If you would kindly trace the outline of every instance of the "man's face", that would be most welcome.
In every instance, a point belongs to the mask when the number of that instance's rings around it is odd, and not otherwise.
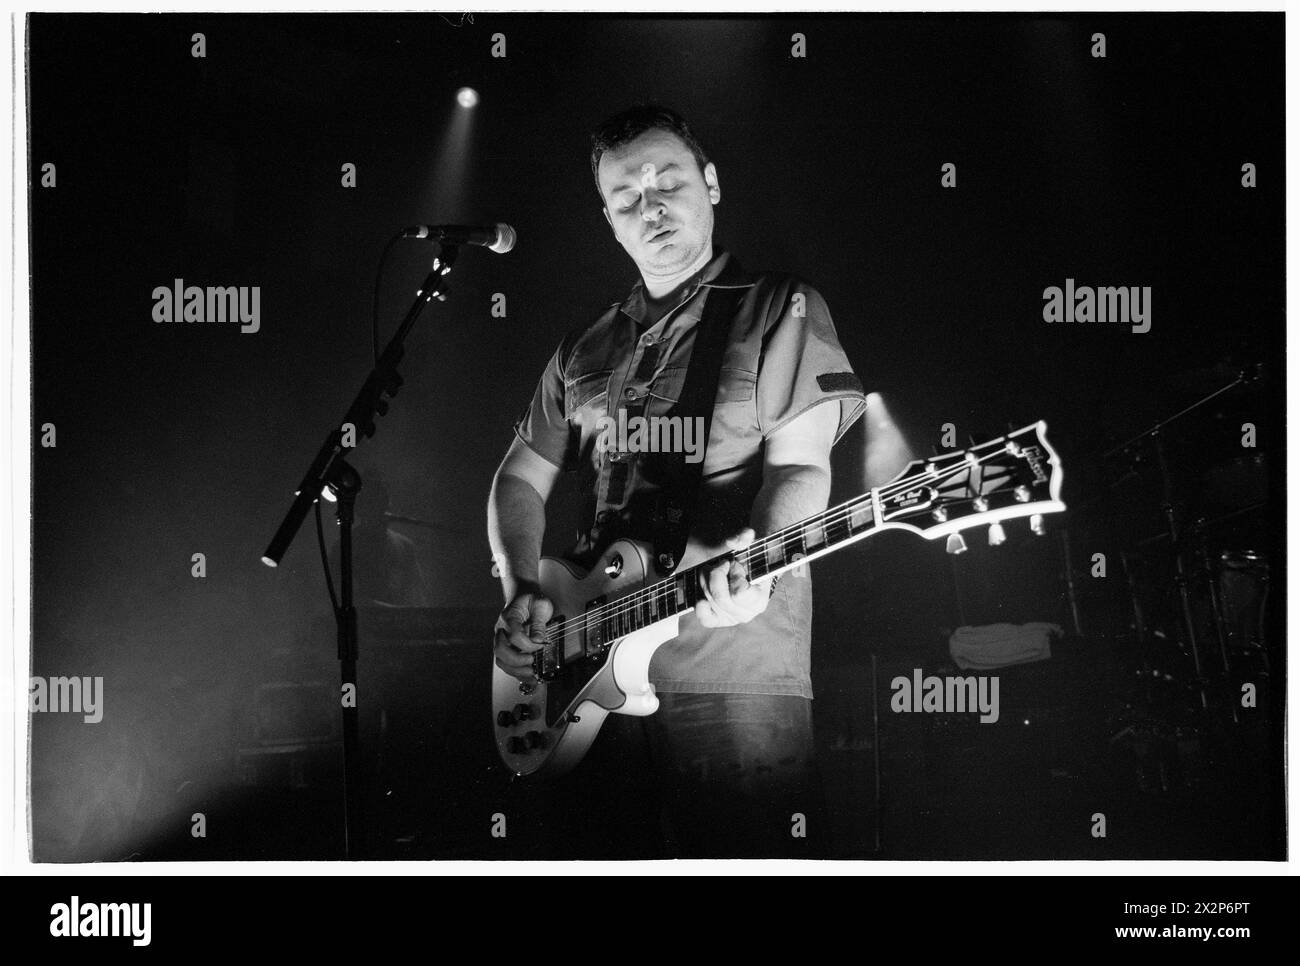
[[[710,162],[701,170],[687,145],[671,131],[649,130],[633,141],[601,156],[598,168],[598,181],[605,204],[604,213],[616,237],[644,275],[654,277],[670,277],[690,267],[710,243],[713,226],[712,206],[721,200],[715,166]]]

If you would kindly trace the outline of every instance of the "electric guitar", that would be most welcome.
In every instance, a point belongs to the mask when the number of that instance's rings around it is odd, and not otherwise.
[[[556,558],[542,558],[539,570],[540,590],[555,606],[542,648],[534,656],[535,685],[522,683],[493,664],[493,723],[498,751],[505,766],[518,775],[559,775],[578,764],[609,714],[650,715],[659,705],[647,673],[654,650],[678,635],[679,619],[703,598],[700,577],[714,559],[689,542],[678,569],[668,578],[655,579],[653,549],[646,543],[624,539],[613,542],[589,573]],[[988,524],[990,544],[1004,541],[1003,521],[1029,516],[1032,531],[1043,534],[1043,514],[1064,511],[1061,464],[1040,421],[982,445],[910,463],[888,484],[758,539],[745,549],[727,554],[743,564],[750,582],[761,584],[884,530],[906,530],[932,541],[946,536],[950,553],[966,549],[960,531]]]

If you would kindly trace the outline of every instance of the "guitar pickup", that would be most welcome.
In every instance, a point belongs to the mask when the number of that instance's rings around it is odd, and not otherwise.
[[[534,653],[533,662],[533,670],[536,677],[542,681],[552,681],[564,665],[563,636],[558,640],[548,640],[544,642],[540,650]],[[552,621],[552,625],[561,624],[565,621],[564,615],[558,615]]]
[[[601,620],[594,620],[586,619],[582,630],[583,636],[583,655],[588,659],[600,659],[608,648],[610,640],[605,622]],[[588,602],[587,607],[588,614],[594,610],[598,610],[605,604],[607,599],[604,594]]]

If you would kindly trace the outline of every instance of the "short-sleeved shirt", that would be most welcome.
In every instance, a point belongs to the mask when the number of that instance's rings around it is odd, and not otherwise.
[[[643,284],[639,281],[627,298],[608,307],[594,322],[571,332],[551,357],[515,432],[538,455],[565,470],[583,472],[593,530],[569,555],[588,564],[617,536],[654,540],[650,508],[666,476],[668,455],[626,445],[628,433],[617,429],[620,408],[632,408],[646,418],[668,416],[681,392],[706,297],[712,289],[735,289],[739,300],[724,353],[702,472],[701,491],[692,518],[692,535],[707,545],[717,545],[750,524],[750,512],[763,480],[763,443],[773,433],[812,407],[834,400],[840,408],[836,442],[865,410],[864,390],[841,347],[824,298],[805,281],[785,273],[748,274],[728,251],[719,250],[671,311],[649,326]],[[705,629],[691,613],[682,617],[679,637],[656,650],[649,674],[658,691],[812,695],[810,675],[811,582],[806,573],[790,572],[780,581],[766,610],[747,624],[726,628]],[[602,486],[612,458],[624,462],[622,487]],[[677,437],[684,445],[691,442],[684,432]]]

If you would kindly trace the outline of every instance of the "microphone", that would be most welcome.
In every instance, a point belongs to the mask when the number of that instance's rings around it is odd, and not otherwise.
[[[509,224],[499,223],[493,226],[427,225],[417,225],[403,229],[402,238],[429,239],[450,244],[466,244],[486,247],[497,253],[510,252],[518,239],[515,231]]]

